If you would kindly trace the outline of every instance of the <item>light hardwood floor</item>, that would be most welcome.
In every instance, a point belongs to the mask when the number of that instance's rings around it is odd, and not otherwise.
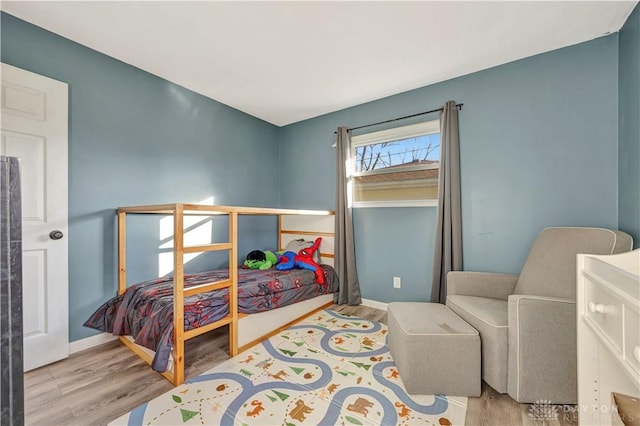
[[[152,371],[148,365],[116,340],[72,355],[68,359],[25,373],[25,395],[26,425],[104,425],[141,404],[154,398],[173,388],[171,384],[158,374]],[[508,396],[497,393],[483,382],[482,395],[478,398],[469,398],[466,425],[521,425],[526,426],[537,424],[529,417],[529,405],[516,403]],[[228,337],[226,329],[222,328],[200,336],[186,343],[186,377],[194,377],[228,359]],[[386,323],[386,312],[363,306],[335,306],[331,307],[336,311]],[[545,423],[549,425],[577,425],[576,417],[569,413],[559,417],[558,421]]]

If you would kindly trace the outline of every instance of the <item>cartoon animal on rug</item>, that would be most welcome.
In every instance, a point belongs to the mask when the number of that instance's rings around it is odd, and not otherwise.
[[[280,380],[284,381],[286,379],[283,377],[288,377],[288,375],[284,370],[280,370],[275,374],[269,374],[269,376],[274,378]]]
[[[313,259],[313,254],[319,247],[322,238],[318,237],[312,246],[307,248],[301,249],[296,255],[294,252],[288,251],[283,253],[280,259],[280,263],[276,264],[276,269],[281,270],[288,270],[293,269],[296,267],[313,271],[316,276],[316,281],[320,284],[325,284],[324,272],[320,266]]]
[[[340,384],[335,384],[333,383],[329,385],[327,389],[330,394],[336,391],[336,390],[339,385]]]
[[[399,373],[397,369],[391,368],[391,375],[386,378],[391,379],[398,379],[399,377]]]
[[[247,416],[255,417],[260,414],[260,412],[264,411],[264,408],[262,402],[258,400],[253,400],[250,405],[254,407],[252,410],[247,412]]]
[[[242,363],[247,363],[247,364],[254,360],[253,355],[248,355],[248,356],[245,360],[241,361],[238,362]]]
[[[305,404],[303,400],[298,399],[295,404],[295,408],[289,413],[292,418],[300,422],[304,422],[306,418],[305,416],[311,413],[313,409]]]
[[[362,343],[363,345],[371,347],[372,346],[376,343],[368,337],[364,337],[362,340]]]
[[[272,359],[270,358],[265,360],[264,360],[255,365],[255,367],[261,368],[264,370],[268,370],[271,366],[273,363]]]
[[[400,416],[398,417],[407,417],[411,412],[411,410],[410,409],[406,407],[406,405],[400,402],[395,402],[395,406],[401,409],[398,415]]]
[[[368,408],[373,407],[373,402],[369,401],[365,398],[359,397],[354,403],[347,406],[347,410],[360,414],[366,417],[368,413]]]

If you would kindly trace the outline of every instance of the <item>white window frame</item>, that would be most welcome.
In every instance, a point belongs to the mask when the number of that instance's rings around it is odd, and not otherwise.
[[[385,207],[437,207],[438,203],[438,199],[430,200],[405,200],[383,201],[353,201],[353,177],[372,175],[377,174],[392,173],[392,172],[381,170],[376,170],[361,172],[356,172],[355,168],[356,148],[361,146],[427,135],[436,133],[440,133],[440,121],[436,119],[415,124],[397,127],[381,131],[373,132],[351,137],[351,147],[350,145],[352,162],[349,173],[348,195],[351,207],[358,208]],[[426,170],[436,168],[435,166],[423,165],[408,166],[402,170]]]

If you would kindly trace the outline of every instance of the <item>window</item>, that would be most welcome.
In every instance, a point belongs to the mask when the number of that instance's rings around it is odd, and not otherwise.
[[[425,122],[351,137],[352,162],[351,199],[353,207],[426,206],[437,206],[440,147],[440,137],[439,120]]]

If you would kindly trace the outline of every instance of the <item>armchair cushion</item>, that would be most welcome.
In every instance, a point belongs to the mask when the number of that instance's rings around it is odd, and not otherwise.
[[[484,297],[496,299],[507,300],[508,296],[511,295],[518,279],[518,275],[505,274],[501,273],[473,272],[459,271],[456,272],[452,271],[447,274],[447,295],[460,295]]]
[[[598,228],[585,228],[558,227],[554,228],[545,228],[537,237],[529,253],[513,293],[565,298],[576,300],[576,257],[578,253],[603,254],[612,254],[621,251],[627,251],[631,249],[632,240],[630,236],[622,232]]]
[[[460,295],[448,295],[446,305],[480,333],[481,339],[482,362],[481,366],[483,379],[498,392],[507,393],[507,371],[506,367],[508,354],[508,322],[507,301],[492,298]]]

